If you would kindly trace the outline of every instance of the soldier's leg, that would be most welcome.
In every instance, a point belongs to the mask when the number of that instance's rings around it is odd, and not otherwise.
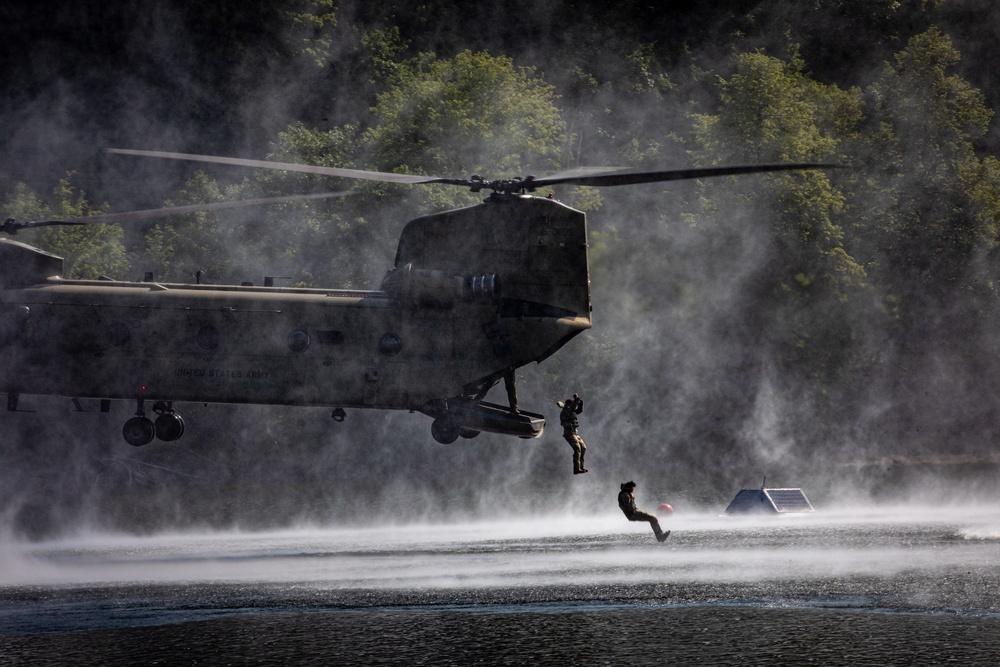
[[[638,521],[645,521],[649,522],[656,537],[660,539],[663,533],[658,520],[656,516],[643,511],[637,511],[629,520]]]
[[[578,438],[571,430],[566,430],[564,433],[564,438],[573,449],[573,458],[574,474],[580,473],[582,471],[581,460],[580,461],[581,455],[578,443]]]
[[[519,413],[518,403],[515,374],[513,369],[509,369],[504,375],[505,387],[511,411],[515,413]]]
[[[579,473],[584,471],[582,459],[582,453],[578,438],[575,438],[571,444],[574,451],[573,462],[574,460],[574,472]]]
[[[579,445],[580,453],[580,469],[586,470],[585,466],[584,461],[586,450],[586,445],[582,438],[577,434],[576,437],[578,441]]]

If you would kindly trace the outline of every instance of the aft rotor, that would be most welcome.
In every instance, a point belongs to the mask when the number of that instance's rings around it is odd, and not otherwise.
[[[488,181],[480,176],[474,174],[468,181],[470,191],[477,193],[485,189],[487,189],[497,194],[504,194],[511,195],[524,194],[535,190],[537,186],[535,184],[536,177],[532,175],[524,177],[515,177],[511,179],[504,179]]]

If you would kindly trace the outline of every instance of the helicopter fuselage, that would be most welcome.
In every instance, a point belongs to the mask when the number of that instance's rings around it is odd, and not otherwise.
[[[477,206],[411,220],[401,235],[395,266],[377,291],[63,279],[61,259],[19,243],[0,240],[0,391],[12,398],[32,394],[138,401],[140,413],[144,401],[262,404],[422,411],[440,421],[434,436],[440,440],[484,430],[528,437],[540,436],[545,420],[539,415],[481,402],[489,388],[521,366],[543,360],[591,325],[585,215],[553,200],[524,196],[496,196]]]

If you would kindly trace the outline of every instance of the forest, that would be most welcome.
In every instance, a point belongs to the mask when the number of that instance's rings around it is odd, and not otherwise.
[[[321,409],[205,405],[195,431],[177,444],[130,448],[120,438],[120,419],[71,413],[67,402],[40,398],[32,415],[0,415],[0,523],[36,538],[83,525],[131,531],[203,525],[260,528],[303,522],[468,518],[612,509],[618,482],[634,478],[676,508],[722,508],[741,486],[802,486],[818,507],[842,497],[981,499],[998,489],[1000,409],[1000,173],[995,68],[1000,8],[988,0],[625,1],[361,2],[326,0],[263,0],[136,3],[83,1],[2,8],[0,215],[23,221],[306,192],[352,190],[350,197],[176,217],[133,226],[101,225],[25,230],[16,239],[65,257],[67,277],[137,279],[148,271],[164,281],[230,284],[275,275],[306,287],[375,288],[392,262],[399,231],[409,218],[479,202],[481,196],[455,188],[362,183],[317,176],[175,163],[104,153],[110,147],[189,152],[434,176],[547,174],[582,166],[658,169],[782,162],[816,162],[836,168],[613,188],[563,187],[553,196],[589,215],[594,328],[543,364],[518,371],[523,404],[546,414],[550,425],[541,441],[513,441],[489,434],[450,446],[434,443],[422,415],[355,412],[338,425]],[[576,390],[588,400],[580,422],[592,474],[574,480],[554,403]]]

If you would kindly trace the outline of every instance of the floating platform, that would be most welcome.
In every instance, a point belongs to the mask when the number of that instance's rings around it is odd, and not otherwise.
[[[726,514],[744,514],[751,513],[778,514],[807,513],[815,511],[803,491],[799,488],[762,488],[758,489],[743,489],[738,493],[725,510]]]

